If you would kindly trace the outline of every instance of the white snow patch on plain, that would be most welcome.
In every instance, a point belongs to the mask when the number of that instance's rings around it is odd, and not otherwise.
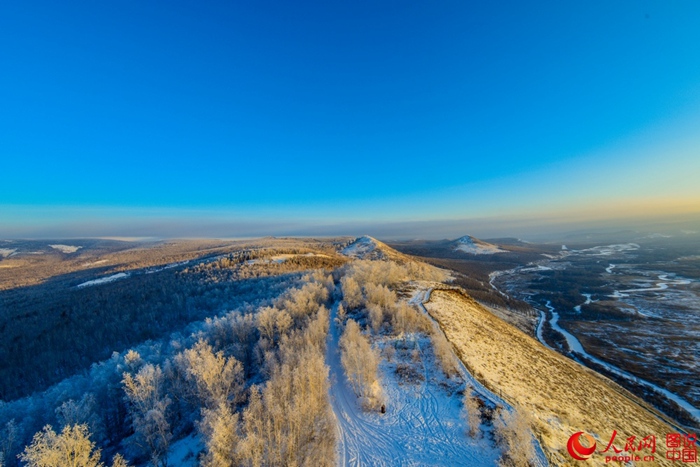
[[[151,274],[157,272],[188,264],[191,260],[186,260],[181,262],[171,263],[159,268],[150,269],[145,271],[146,274]],[[250,263],[250,261],[247,262]]]
[[[457,239],[458,245],[454,248],[456,250],[475,255],[487,255],[508,252],[500,248],[496,245],[479,241],[475,241],[475,239],[469,236],[465,236]]]
[[[1,257],[6,258],[14,254],[17,250],[18,249],[0,248],[0,256],[3,256]]]
[[[548,271],[553,269],[550,267],[545,266],[541,265],[535,265],[537,266],[520,269],[521,272],[527,272],[544,271]]]
[[[611,255],[624,252],[637,250],[641,248],[639,244],[633,243],[628,243],[624,244],[615,244],[603,246],[598,246],[591,248],[580,250],[573,250],[572,252],[574,253],[591,255],[592,256],[611,256]]]
[[[93,280],[82,283],[75,287],[80,288],[90,286],[99,285],[111,282],[129,277],[129,274],[125,273],[118,273],[113,275]]]
[[[54,245],[49,245],[50,247],[59,251],[65,254],[75,253],[75,252],[79,250],[83,246],[75,246],[59,244],[52,244]]]

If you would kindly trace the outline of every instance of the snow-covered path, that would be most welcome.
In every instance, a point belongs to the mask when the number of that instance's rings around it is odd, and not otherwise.
[[[434,465],[495,466],[500,453],[486,438],[472,439],[467,437],[465,424],[460,417],[461,403],[458,395],[450,395],[443,389],[430,382],[435,380],[430,373],[441,370],[423,365],[425,380],[419,384],[400,385],[385,361],[380,366],[382,384],[387,402],[387,413],[363,412],[345,377],[340,360],[338,341],[341,332],[335,321],[337,307],[333,306],[326,358],[330,369],[331,387],[330,391],[331,403],[337,421],[338,439],[338,459],[340,465],[361,466],[427,466]]]

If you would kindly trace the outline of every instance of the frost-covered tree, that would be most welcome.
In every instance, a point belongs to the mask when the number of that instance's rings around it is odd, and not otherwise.
[[[397,304],[397,295],[387,287],[383,285],[379,285],[371,283],[364,284],[364,291],[366,299],[366,303],[369,305],[371,304],[379,306],[383,310],[388,310]]]
[[[520,410],[506,410],[501,407],[494,421],[495,434],[497,442],[505,449],[503,457],[501,459],[501,465],[517,467],[528,467],[534,456],[534,449],[530,429],[527,418],[522,409]]]
[[[113,459],[112,463],[112,467],[130,467],[130,466],[123,457],[119,454],[117,454]]]
[[[167,411],[171,401],[165,393],[163,372],[159,366],[150,364],[145,364],[134,377],[129,373],[124,373],[123,384],[130,410],[132,426],[138,438],[137,442],[149,455],[154,467],[167,464],[166,456],[172,437],[171,428],[167,418]]]
[[[0,431],[0,458],[3,462],[3,465],[6,464],[14,452],[15,446],[19,443],[20,432],[15,419],[10,419]],[[10,465],[14,464],[10,461]]]
[[[278,301],[278,306],[288,312],[294,320],[300,320],[313,314],[318,308],[320,304],[328,300],[329,296],[329,290],[321,283],[312,282],[306,284],[299,289],[292,289],[284,295],[282,299]]]
[[[201,460],[201,465],[205,467],[231,467],[239,465],[239,457],[238,453],[239,445],[239,439],[238,430],[239,418],[238,414],[233,412],[227,403],[219,403],[217,407],[212,409],[203,408],[202,415],[202,419],[198,425],[199,430],[202,435],[206,447],[206,451]]]
[[[341,350],[341,362],[354,393],[359,397],[363,398],[366,406],[374,407],[380,404],[382,399],[382,392],[378,380],[377,373],[379,357],[376,351],[372,348],[368,339],[362,335],[359,326],[354,320],[349,319],[339,342]]]
[[[199,398],[207,408],[213,408],[222,403],[236,403],[242,401],[244,386],[244,375],[242,364],[232,356],[227,358],[221,351],[214,354],[212,347],[206,342],[200,339],[193,347],[177,355],[175,361],[189,379],[196,385]]]
[[[481,422],[481,414],[479,400],[473,393],[473,388],[469,385],[465,390],[463,398],[463,406],[461,415],[467,424],[467,434],[471,437],[475,437],[479,431],[479,429]]]
[[[96,403],[94,394],[90,393],[85,393],[78,401],[71,399],[64,402],[55,410],[56,416],[59,422],[60,426],[73,425],[80,425],[87,424],[92,435],[100,439],[102,431],[102,422],[97,413]]]
[[[103,465],[100,461],[100,450],[95,448],[95,443],[91,441],[88,426],[83,424],[65,426],[60,434],[56,433],[50,425],[45,426],[42,431],[35,434],[31,443],[19,457],[30,467],[102,467]]]
[[[293,323],[291,316],[286,310],[282,310],[272,307],[266,307],[259,310],[256,316],[256,323],[261,335],[271,341],[277,339],[282,335],[286,333]]]
[[[343,300],[347,309],[351,310],[362,306],[363,300],[362,290],[357,281],[353,278],[349,276],[344,276],[341,280],[341,284],[343,295]]]
[[[435,355],[440,363],[444,373],[449,377],[457,375],[459,371],[459,364],[456,356],[453,351],[452,346],[441,331],[435,329],[431,335],[431,342],[432,342]]]

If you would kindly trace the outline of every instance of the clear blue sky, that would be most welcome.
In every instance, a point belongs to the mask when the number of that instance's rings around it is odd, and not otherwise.
[[[88,222],[96,216],[195,218],[356,220],[377,219],[413,220],[498,215],[642,199],[700,200],[700,20],[700,1],[481,2],[339,1],[299,2],[156,2],[146,1],[4,1],[0,7],[0,224],[29,225],[56,222]]]

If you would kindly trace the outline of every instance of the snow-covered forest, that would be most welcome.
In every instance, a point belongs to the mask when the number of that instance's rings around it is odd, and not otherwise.
[[[21,380],[14,390],[33,393],[0,404],[0,466],[164,466],[185,465],[222,466],[395,464],[398,456],[408,463],[427,465],[492,465],[499,462],[522,466],[537,461],[528,427],[466,372],[439,326],[430,318],[421,302],[431,285],[449,280],[449,273],[395,252],[376,240],[365,237],[316,250],[268,249],[229,255],[158,274],[142,274],[147,279],[79,288],[79,293],[104,287],[104,297],[122,298],[141,286],[140,316],[132,315],[133,301],[109,302],[110,324],[96,335],[86,331],[54,335],[51,339],[72,339],[67,357],[55,345],[35,373],[41,382],[41,368],[55,366],[57,372],[80,366],[73,361],[98,356],[91,347],[132,343],[41,391],[41,384]],[[164,298],[175,284],[179,287],[177,302],[186,301],[185,307]],[[125,333],[116,321],[134,320],[134,333]],[[163,280],[160,293],[147,294],[158,278]],[[24,364],[27,355],[5,364]]]

